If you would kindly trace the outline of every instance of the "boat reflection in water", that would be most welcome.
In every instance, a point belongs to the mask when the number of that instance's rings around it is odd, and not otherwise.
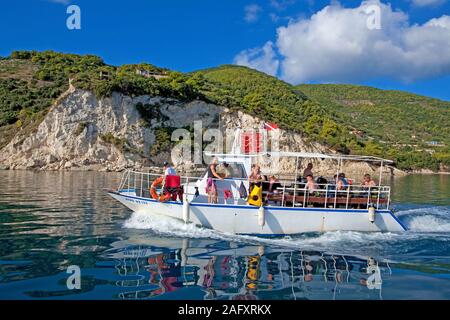
[[[118,242],[113,244],[114,248],[107,251],[107,257],[117,260],[116,271],[121,280],[116,281],[116,285],[124,289],[116,298],[125,299],[149,299],[153,298],[172,299],[180,299],[184,295],[180,292],[187,291],[185,295],[200,299],[221,299],[244,300],[269,299],[339,299],[341,293],[347,299],[382,299],[382,278],[389,277],[392,273],[388,263],[382,263],[370,258],[335,255],[312,251],[296,251],[260,246],[252,246],[221,241],[182,239],[172,239],[169,247],[167,243],[168,239],[164,239],[164,246],[160,247],[152,241],[153,245],[141,243],[137,244]]]

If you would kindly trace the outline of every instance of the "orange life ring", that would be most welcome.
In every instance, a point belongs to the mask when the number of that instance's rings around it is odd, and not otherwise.
[[[159,197],[156,190],[157,187],[162,185],[164,179],[162,176],[154,180],[152,184],[150,189],[150,193],[152,197],[154,200],[158,200],[159,198]]]

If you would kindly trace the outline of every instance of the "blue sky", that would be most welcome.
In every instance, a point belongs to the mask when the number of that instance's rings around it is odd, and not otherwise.
[[[246,0],[131,0],[127,1],[59,0],[3,1],[0,6],[0,55],[7,56],[11,51],[20,49],[51,50],[82,54],[87,53],[99,55],[108,63],[118,65],[128,63],[147,62],[181,71],[191,71],[223,64],[236,63],[247,65],[275,75],[292,83],[308,82],[353,83],[372,85],[382,88],[405,90],[450,101],[450,17],[450,0],[403,0],[387,2],[382,0],[382,30],[376,33],[351,28],[356,8],[364,8],[361,1],[273,0],[256,1]],[[66,7],[71,4],[77,4],[81,10],[81,30],[69,30],[66,26]],[[342,27],[345,32],[334,37],[333,32]],[[382,50],[378,47],[393,42],[392,46]]]

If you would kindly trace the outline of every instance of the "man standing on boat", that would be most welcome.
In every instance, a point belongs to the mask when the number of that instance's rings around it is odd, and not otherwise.
[[[180,182],[180,178],[177,174],[176,170],[173,167],[172,168],[166,160],[163,164],[164,173],[162,177],[163,180],[162,185],[162,189],[164,194],[163,201],[169,200],[171,198],[174,202],[178,196],[179,201],[182,201],[183,195],[183,190]]]
[[[313,164],[312,163],[308,163],[308,164],[303,173],[303,177],[306,179],[308,176],[309,175],[314,176],[312,171],[313,167]]]
[[[217,186],[215,181],[218,180],[223,180],[223,179],[216,171],[216,169],[219,163],[217,158],[215,157],[209,165],[207,171],[207,184],[206,189],[208,196],[208,203],[218,203],[218,195]]]
[[[177,175],[176,170],[171,166],[170,165],[166,160],[163,164],[164,175],[163,176],[163,181],[162,185],[163,191],[166,184],[166,177],[174,175],[173,176]]]
[[[165,177],[169,175],[177,175],[176,171],[173,167],[172,168],[166,160],[163,164],[164,176]]]

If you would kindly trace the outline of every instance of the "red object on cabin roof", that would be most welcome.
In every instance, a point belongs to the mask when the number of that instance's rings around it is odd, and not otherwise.
[[[245,154],[249,154],[262,152],[263,146],[263,140],[262,133],[258,132],[243,132],[241,135],[241,151]]]
[[[274,123],[270,122],[266,122],[265,121],[264,126],[267,131],[271,131],[274,130],[279,129],[278,125]]]

